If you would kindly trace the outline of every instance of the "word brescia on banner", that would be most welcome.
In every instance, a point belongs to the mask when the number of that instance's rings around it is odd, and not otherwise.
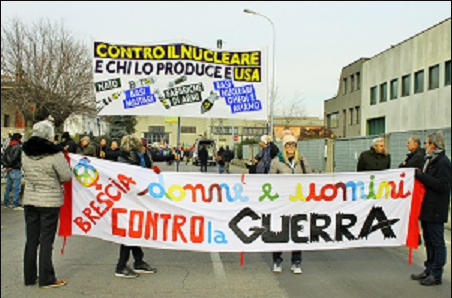
[[[380,247],[405,245],[407,239],[409,219],[414,183],[414,172],[411,168],[380,172],[350,173],[327,175],[232,175],[181,173],[165,173],[157,174],[150,170],[128,165],[93,159],[89,160],[72,154],[73,173],[72,234],[94,237],[123,244],[164,249],[218,252],[249,252],[338,249],[362,247]]]
[[[265,49],[259,49],[232,51],[211,50],[183,42],[148,44],[119,44],[100,41],[93,41],[93,58],[94,88],[96,95],[97,110],[99,115],[143,115],[205,117],[212,118],[217,117],[228,118],[267,119],[267,53]]]

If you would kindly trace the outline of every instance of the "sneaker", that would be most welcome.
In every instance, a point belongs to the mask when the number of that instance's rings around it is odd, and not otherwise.
[[[60,280],[56,280],[53,284],[42,286],[39,287],[45,289],[51,288],[54,288],[63,286],[67,284],[66,280],[62,279]]]
[[[23,207],[19,205],[20,206],[13,207],[13,210],[23,211],[25,209]]]
[[[4,205],[3,208],[4,209],[8,209],[9,207]]]
[[[156,268],[152,268],[150,265],[145,262],[144,262],[139,265],[134,264],[134,271],[138,273],[151,274],[157,273],[157,269]]]
[[[135,278],[139,276],[139,274],[138,274],[127,267],[123,268],[125,269],[120,270],[116,270],[115,275],[116,277],[127,278]]]
[[[282,273],[282,268],[281,263],[280,261],[276,261],[275,263],[274,261],[273,268],[273,273]]]
[[[299,263],[293,263],[291,267],[291,271],[295,274],[302,274],[301,264]]]

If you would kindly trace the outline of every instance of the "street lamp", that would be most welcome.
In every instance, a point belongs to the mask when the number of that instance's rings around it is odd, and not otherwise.
[[[272,69],[272,80],[271,93],[270,114],[270,127],[271,131],[270,136],[272,136],[273,138],[274,132],[274,127],[273,129],[274,121],[274,117],[275,87],[275,57],[276,37],[276,33],[274,24],[270,18],[262,14],[261,14],[249,9],[244,9],[244,12],[250,14],[260,16],[264,18],[269,21],[272,26],[273,32],[273,38]]]

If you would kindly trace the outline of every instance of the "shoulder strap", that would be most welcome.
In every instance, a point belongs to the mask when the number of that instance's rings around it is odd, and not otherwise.
[[[305,174],[307,173],[305,164],[303,158],[304,157],[301,157],[300,162],[301,167],[304,174]]]

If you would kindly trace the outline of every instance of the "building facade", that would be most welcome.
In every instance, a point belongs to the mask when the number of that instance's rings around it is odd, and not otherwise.
[[[192,145],[200,138],[216,139],[222,147],[227,145],[232,146],[236,143],[248,139],[259,139],[262,135],[267,134],[267,125],[266,121],[239,119],[197,118],[181,118],[181,129],[180,142],[188,145]],[[147,117],[137,117],[136,136],[142,138],[146,138],[149,143],[169,144],[174,147],[177,143],[178,131],[177,116],[172,118],[156,116],[149,116]],[[323,120],[314,117],[294,118],[289,120],[286,118],[280,118],[276,117],[274,124],[275,137],[279,138],[283,129],[289,128],[297,138],[303,130],[307,130],[323,128]]]
[[[430,129],[439,129],[451,126],[451,20],[450,18],[396,45],[372,58],[364,64],[364,78],[362,92],[362,116],[364,120],[361,125],[363,135]]]
[[[338,91],[335,97],[325,101],[324,108],[324,112],[325,126],[330,129],[336,137],[352,137],[361,135],[361,109],[362,83],[363,65],[369,59],[362,58],[357,61],[343,68],[340,77]]]
[[[343,69],[338,90],[338,96],[324,102],[325,118],[325,126],[331,129],[337,137],[352,137],[404,131],[409,131],[447,128],[451,126],[451,20],[450,18],[384,51],[369,59],[361,59]]]

